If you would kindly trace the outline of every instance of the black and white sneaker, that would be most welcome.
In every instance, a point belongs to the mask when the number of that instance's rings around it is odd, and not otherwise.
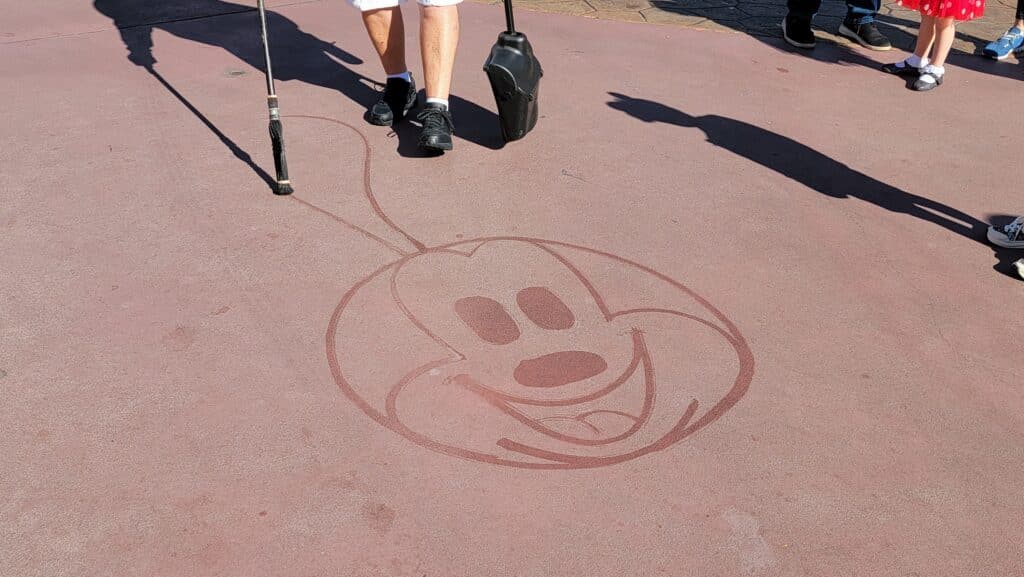
[[[839,34],[860,44],[869,49],[879,51],[889,51],[892,47],[891,42],[885,35],[881,33],[873,22],[864,24],[856,25],[848,23],[844,21],[839,28]]]
[[[372,124],[380,126],[390,126],[402,120],[411,109],[415,107],[417,98],[415,82],[410,75],[410,82],[400,78],[389,78],[378,100],[368,112],[367,119]]]
[[[815,48],[816,40],[812,30],[811,21],[793,17],[787,15],[781,24],[785,41],[796,48],[809,49]]]
[[[1006,248],[1017,249],[1024,249],[1024,215],[1017,218],[1010,223],[1002,227],[990,226],[987,233],[988,240],[998,246]]]
[[[454,124],[449,110],[444,105],[433,103],[427,103],[417,117],[422,124],[422,129],[418,144],[420,148],[426,151],[436,153],[452,150],[453,146],[452,136],[454,132]]]

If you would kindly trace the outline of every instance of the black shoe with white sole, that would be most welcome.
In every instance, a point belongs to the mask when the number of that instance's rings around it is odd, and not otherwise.
[[[785,41],[789,44],[797,48],[808,49],[814,48],[816,44],[816,40],[811,25],[811,21],[787,15],[781,24]]]
[[[892,47],[891,42],[885,35],[881,33],[873,22],[858,25],[843,21],[839,29],[839,34],[860,44],[869,49],[879,51],[889,51]]]

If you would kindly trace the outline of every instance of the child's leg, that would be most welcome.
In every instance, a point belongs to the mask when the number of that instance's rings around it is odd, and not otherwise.
[[[942,69],[950,51],[955,38],[955,20],[952,18],[940,18],[935,20],[935,37],[931,61],[933,66]]]
[[[936,31],[936,21],[935,17],[922,14],[914,55],[921,59],[926,58],[931,50]]]

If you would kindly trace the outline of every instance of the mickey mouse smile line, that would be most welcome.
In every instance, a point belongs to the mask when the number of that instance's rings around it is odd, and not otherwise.
[[[568,399],[548,400],[541,400],[509,395],[482,384],[468,374],[459,374],[452,378],[453,382],[468,389],[514,419],[536,431],[552,438],[575,445],[596,446],[611,444],[632,436],[646,424],[652,414],[655,396],[653,365],[643,334],[638,328],[631,331],[633,343],[633,356],[629,365],[621,375],[608,385],[593,393]],[[644,389],[644,401],[639,416],[619,411],[609,410],[601,410],[589,411],[573,417],[551,417],[544,419],[535,419],[514,407],[514,404],[551,407],[576,405],[599,399],[618,389],[635,375],[641,364],[644,369],[643,385]],[[631,419],[635,422],[628,430],[615,436],[599,439],[587,439],[559,432],[543,424],[546,420],[571,420],[579,422],[600,433],[599,429],[590,423],[586,418],[601,413],[617,414]]]

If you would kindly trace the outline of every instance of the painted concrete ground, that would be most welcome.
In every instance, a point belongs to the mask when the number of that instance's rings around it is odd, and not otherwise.
[[[482,62],[502,23],[496,6],[466,4],[455,88],[456,149],[439,159],[418,156],[414,125],[380,130],[361,121],[380,75],[357,18],[339,2],[275,2],[271,30],[295,196],[272,196],[259,39],[250,5],[200,1],[144,8],[133,2],[4,3],[0,153],[0,296],[0,455],[0,574],[13,576],[240,575],[399,577],[1021,575],[1024,436],[1021,347],[1015,338],[1024,284],[1005,273],[1019,254],[985,245],[984,226],[1023,209],[1013,151],[1023,126],[1011,103],[1021,84],[1016,62],[953,68],[941,90],[922,96],[876,70],[887,57],[824,44],[809,58],[770,38],[527,12],[518,16],[545,67],[539,127],[525,140],[502,147]]]

